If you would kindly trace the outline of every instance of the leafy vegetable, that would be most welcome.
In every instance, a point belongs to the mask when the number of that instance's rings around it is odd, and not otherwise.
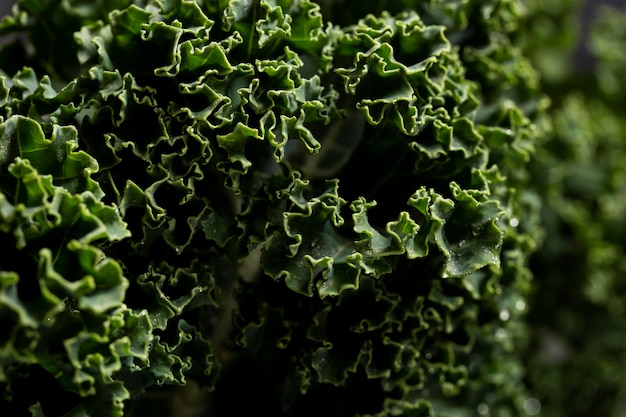
[[[0,208],[3,255],[0,261],[0,375],[4,407],[15,414],[80,416],[179,415],[184,411],[214,415],[256,413],[279,415],[373,416],[524,415],[531,399],[520,349],[526,346],[529,331],[524,322],[532,280],[528,259],[541,241],[541,188],[535,186],[534,144],[544,135],[547,105],[535,71],[517,44],[523,16],[521,3],[513,0],[454,1],[168,0],[89,2],[77,0],[22,0],[0,24],[0,34],[23,34],[0,52]]]

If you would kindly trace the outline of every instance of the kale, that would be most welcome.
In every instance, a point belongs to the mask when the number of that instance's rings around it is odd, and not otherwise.
[[[561,231],[549,219],[579,210],[578,219],[589,213],[588,207],[568,206],[572,194],[585,194],[585,204],[611,206],[615,165],[598,170],[594,158],[607,150],[569,144],[571,124],[594,122],[578,100],[567,100],[568,113],[560,116],[532,63],[531,41],[523,38],[528,10],[517,0],[418,1],[318,0],[21,0],[0,23],[0,35],[15,36],[0,49],[0,379],[2,409],[14,415],[50,416],[233,415],[260,412],[277,416],[453,416],[539,414],[541,386],[529,365],[534,358],[535,323],[543,304],[536,291],[550,279],[535,265],[561,258],[547,256],[562,251]],[[569,224],[605,262],[622,253],[577,221]],[[610,286],[590,285],[587,293],[596,304],[610,299]],[[564,172],[561,150],[580,166],[577,172]],[[603,70],[615,75],[613,84],[621,82],[614,62]],[[619,217],[614,210],[601,219],[608,225]]]

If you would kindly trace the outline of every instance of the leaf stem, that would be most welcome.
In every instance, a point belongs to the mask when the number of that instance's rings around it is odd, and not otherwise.
[[[253,11],[252,22],[250,28],[250,37],[247,52],[247,60],[249,61],[252,54],[252,47],[254,40],[255,28],[256,30],[257,13],[258,1],[255,0],[253,3]]]

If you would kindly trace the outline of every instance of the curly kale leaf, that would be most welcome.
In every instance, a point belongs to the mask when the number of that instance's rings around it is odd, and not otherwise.
[[[523,386],[507,391],[497,375],[521,376],[499,368],[499,357],[516,358],[508,343],[518,337],[512,305],[523,299],[528,279],[525,254],[533,248],[532,224],[522,217],[524,176],[514,167],[526,164],[533,150],[533,118],[540,108],[534,75],[508,37],[520,17],[512,2],[396,2],[384,13],[374,3],[270,0],[116,2],[99,8],[70,0],[52,14],[50,1],[37,6],[25,0],[16,8],[19,18],[5,19],[0,30],[39,33],[34,22],[57,19],[69,22],[58,38],[71,45],[71,76],[47,71],[61,46],[54,40],[37,68],[8,71],[0,87],[2,130],[0,157],[2,231],[13,243],[11,249],[29,271],[2,261],[6,322],[18,322],[7,343],[27,340],[2,358],[3,383],[10,384],[17,365],[43,366],[72,398],[76,414],[123,415],[127,404],[141,404],[141,392],[159,392],[159,386],[195,383],[219,393],[209,399],[219,413],[234,404],[243,410],[249,402],[226,400],[237,391],[231,381],[254,381],[255,373],[271,374],[271,383],[247,391],[265,393],[261,403],[283,415],[327,414],[317,399],[323,396],[336,405],[336,415],[442,414],[465,402],[474,410],[495,391],[507,399],[490,407],[519,412]],[[491,370],[496,374],[486,388],[471,382]],[[31,410],[42,415],[51,405],[43,403]],[[30,299],[19,288],[36,288]],[[37,282],[19,285],[25,277],[37,277]],[[34,304],[41,306],[40,315],[31,317]],[[474,20],[487,12],[498,18]],[[50,326],[41,320],[58,316]],[[97,410],[97,402],[114,405]]]

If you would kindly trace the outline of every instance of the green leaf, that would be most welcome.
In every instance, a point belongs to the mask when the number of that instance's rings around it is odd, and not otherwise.
[[[332,288],[349,287],[355,285],[354,281],[355,275],[343,268],[335,269],[335,265],[349,262],[354,246],[353,242],[340,235],[335,228],[343,223],[343,219],[339,214],[339,209],[343,202],[337,195],[337,184],[329,183],[325,193],[318,198],[306,202],[306,212],[284,213],[283,218],[284,235],[276,232],[265,246],[262,258],[262,263],[266,272],[275,278],[284,277],[287,286],[295,291],[309,296],[313,295],[314,282],[318,274],[327,269],[322,286],[323,295],[337,290]]]
[[[488,265],[500,266],[500,252],[503,239],[503,232],[497,225],[498,218],[504,214],[499,202],[491,200],[486,200],[483,192],[473,192],[473,190],[462,190],[456,183],[452,183],[451,188],[456,204],[455,210],[448,220],[449,225],[445,233],[445,245],[441,240],[438,245],[447,258],[443,275],[447,277],[461,276],[466,275]],[[461,225],[467,230],[458,235],[453,228]]]
[[[98,164],[96,160],[83,151],[78,150],[77,131],[73,126],[54,126],[52,134],[50,139],[46,138],[41,127],[35,120],[21,116],[13,116],[0,124],[0,140],[3,145],[0,149],[0,169],[5,169],[17,158],[27,159],[36,170],[43,175],[52,175],[56,184],[65,188],[74,193],[89,191],[95,194],[98,198],[102,196],[102,189],[90,178],[92,174],[98,171]]]

